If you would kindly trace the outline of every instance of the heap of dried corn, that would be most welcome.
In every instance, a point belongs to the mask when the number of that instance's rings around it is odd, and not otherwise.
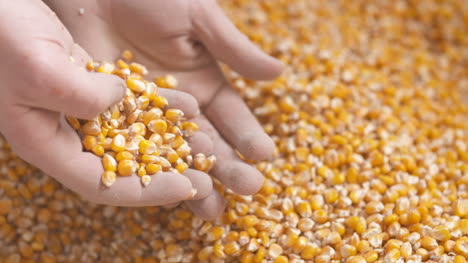
[[[133,55],[129,50],[123,52],[122,56],[127,62],[121,59],[117,60],[116,64],[91,62],[87,64],[87,70],[116,75],[124,79],[127,85],[126,95],[123,100],[92,120],[81,120],[71,117],[66,118],[73,128],[79,132],[85,150],[90,151],[102,158],[104,172],[102,176],[102,183],[109,188],[115,181],[118,176],[130,176],[136,173],[145,187],[151,183],[151,176],[159,172],[168,172],[183,173],[190,165],[194,164],[195,168],[208,172],[214,164],[214,155],[207,158],[200,153],[193,159],[190,147],[185,139],[189,137],[198,130],[197,123],[185,121],[184,114],[181,110],[168,108],[168,100],[162,96],[158,96],[158,88],[175,88],[177,84],[176,79],[170,75],[157,78],[154,83],[143,79],[148,72],[145,66],[135,62],[131,62]]]
[[[468,40],[467,6],[462,0],[392,1],[335,1],[283,0],[261,1],[230,0],[224,2],[226,9],[242,31],[267,51],[285,62],[289,66],[284,75],[272,83],[254,83],[229,72],[231,79],[275,141],[277,148],[274,160],[255,164],[266,176],[265,184],[257,195],[245,197],[223,192],[228,201],[228,207],[223,217],[215,222],[203,222],[182,207],[171,210],[156,208],[118,208],[93,205],[81,200],[47,177],[35,171],[14,156],[3,143],[0,158],[0,255],[8,262],[270,262],[278,263],[289,262],[448,262],[465,263],[468,255],[468,111],[457,96],[457,89],[467,86]]]

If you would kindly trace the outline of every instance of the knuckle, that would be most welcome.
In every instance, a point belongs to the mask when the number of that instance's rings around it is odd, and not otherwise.
[[[20,65],[24,72],[28,72],[28,77],[21,80],[23,82],[22,85],[18,85],[16,90],[20,96],[28,98],[33,98],[42,93],[46,91],[50,86],[51,81],[50,80],[52,74],[50,73],[54,72],[54,67],[51,62],[49,57],[43,52],[39,51],[34,53],[31,51],[25,51],[22,55]]]

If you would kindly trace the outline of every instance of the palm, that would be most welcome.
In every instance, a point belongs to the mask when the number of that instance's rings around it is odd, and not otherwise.
[[[215,153],[218,160],[213,172],[227,187],[241,194],[251,194],[257,191],[262,183],[262,176],[253,168],[242,162],[237,156],[234,149],[238,150],[250,159],[265,159],[273,152],[273,145],[241,99],[230,89],[216,61],[221,60],[240,73],[250,77],[261,79],[275,77],[281,70],[281,65],[275,60],[264,54],[237,31],[220,10],[215,1],[196,1],[182,0],[174,1],[154,0],[128,1],[124,0],[102,1],[47,1],[71,32],[74,38],[94,59],[111,61],[117,57],[123,49],[130,49],[135,53],[137,61],[147,66],[152,77],[169,73],[175,75],[179,82],[178,89],[191,94],[196,98],[202,110],[202,114],[194,119],[211,139],[214,147],[204,147],[204,151]],[[219,203],[219,197],[213,196],[205,200],[192,205],[202,207]],[[78,15],[78,8],[83,8],[84,14]]]

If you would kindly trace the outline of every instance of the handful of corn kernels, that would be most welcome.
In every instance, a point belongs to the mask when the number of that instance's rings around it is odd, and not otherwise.
[[[143,76],[149,72],[143,65],[130,61],[134,58],[130,51],[124,51],[121,59],[117,60],[116,64],[89,62],[86,67],[90,71],[117,75],[126,81],[127,87],[126,95],[122,101],[111,107],[93,120],[81,120],[71,117],[67,117],[68,122],[81,136],[84,149],[102,158],[102,163],[104,170],[102,177],[102,183],[109,188],[116,180],[117,176],[130,176],[134,174],[138,175],[143,185],[148,186],[151,181],[151,176],[159,172],[166,172],[183,173],[188,167],[193,165],[195,169],[207,172],[213,167],[215,160],[214,156],[207,157],[202,154],[191,155],[191,149],[185,138],[189,137],[198,130],[197,123],[186,121],[181,110],[167,108],[168,100],[162,96],[158,96],[158,88],[176,88],[177,80],[171,75],[160,77],[153,82],[144,80]]]

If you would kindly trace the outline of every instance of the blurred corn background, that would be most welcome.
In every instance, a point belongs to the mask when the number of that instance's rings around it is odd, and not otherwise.
[[[228,209],[216,222],[205,222],[195,217],[184,206],[168,210],[161,208],[118,208],[87,203],[14,155],[5,141],[0,139],[0,263],[36,262],[131,262],[144,263],[167,262],[345,262],[354,263],[377,262],[468,262],[468,111],[458,90],[468,96],[468,3],[463,0],[390,1],[282,0],[257,1],[231,0],[220,2],[236,25],[263,49],[287,64],[286,72],[276,81],[255,83],[228,71],[228,77],[277,144],[273,161],[254,163],[266,178],[263,188],[255,196],[238,196],[220,188],[228,201]]]

